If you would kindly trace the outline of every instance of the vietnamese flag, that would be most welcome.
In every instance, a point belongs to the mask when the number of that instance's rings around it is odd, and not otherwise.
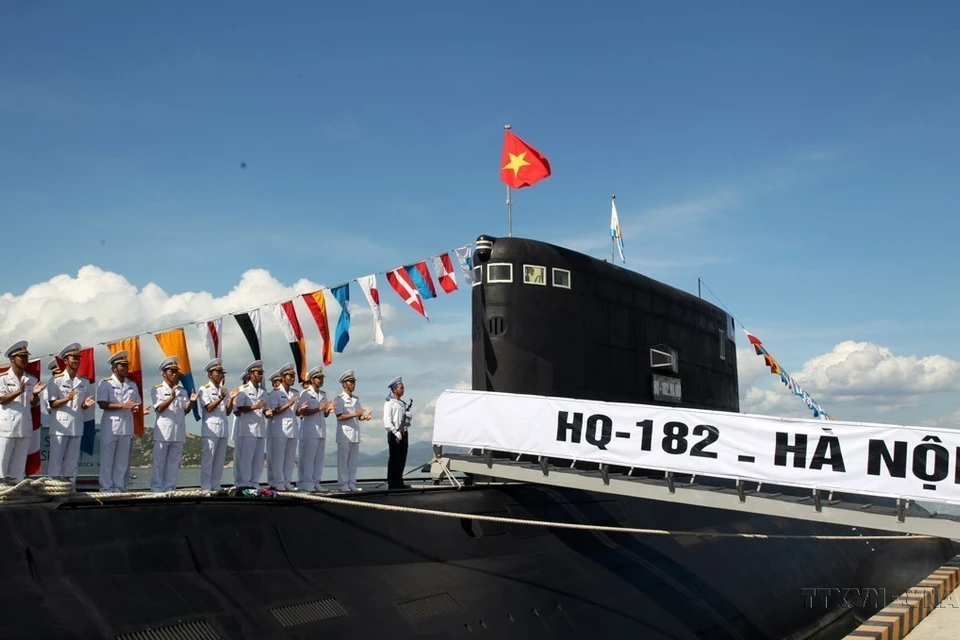
[[[505,138],[501,163],[501,180],[511,188],[520,188],[533,185],[540,180],[551,175],[550,164],[542,154],[515,135],[508,128],[505,132]]]

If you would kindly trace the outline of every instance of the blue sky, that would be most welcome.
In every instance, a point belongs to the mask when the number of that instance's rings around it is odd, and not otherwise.
[[[506,234],[504,187],[497,177],[504,122],[548,157],[553,176],[514,195],[514,233],[568,245],[597,256],[609,255],[609,196],[616,193],[629,267],[693,292],[699,277],[793,374],[844,341],[865,342],[890,351],[882,360],[906,381],[911,365],[953,372],[960,358],[955,288],[960,114],[960,7],[950,1],[903,5],[851,1],[842,3],[577,3],[252,3],[0,3],[0,197],[9,262],[1,289],[18,301],[27,288],[90,264],[121,275],[137,288],[153,283],[169,294],[204,291],[225,297],[249,269],[261,268],[286,286],[302,278],[330,286],[462,245],[482,233]],[[960,383],[939,381],[890,404],[862,390],[856,400],[819,387],[812,364],[804,387],[833,414],[854,419],[937,421],[960,409]],[[469,296],[461,294],[430,303],[433,325],[400,330],[398,336],[469,340]],[[798,404],[761,375],[755,384]]]

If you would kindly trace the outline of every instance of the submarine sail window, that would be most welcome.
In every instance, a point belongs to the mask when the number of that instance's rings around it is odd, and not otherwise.
[[[513,265],[510,263],[489,263],[487,266],[487,276],[486,281],[488,284],[495,283],[513,283]]]
[[[553,268],[552,271],[552,278],[553,286],[562,288],[571,289],[570,271],[565,269]]]
[[[473,286],[476,286],[482,283],[482,265],[478,265],[473,267]]]
[[[726,333],[724,329],[719,329],[719,354],[722,361],[726,361]]]
[[[546,266],[531,265],[523,264],[523,280],[525,284],[531,284],[543,286],[546,286]]]
[[[674,374],[678,374],[678,364],[677,351],[668,346],[664,345],[657,345],[650,348],[650,365],[651,369],[662,369],[670,372]]]

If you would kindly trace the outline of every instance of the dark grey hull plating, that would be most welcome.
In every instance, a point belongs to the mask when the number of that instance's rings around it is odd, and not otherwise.
[[[214,499],[139,501],[135,503],[10,506],[0,510],[0,564],[4,618],[0,633],[3,638],[391,638],[579,638],[606,634],[651,639],[781,639],[830,613],[803,600],[803,587],[852,585],[857,567],[873,553],[874,544],[700,539],[583,532],[378,511],[351,506],[289,501]],[[516,485],[366,494],[352,499],[467,513],[654,528],[791,533],[840,532],[837,528],[743,516],[735,513],[532,486]],[[931,564],[947,551],[931,546]],[[151,627],[154,635],[136,634]]]

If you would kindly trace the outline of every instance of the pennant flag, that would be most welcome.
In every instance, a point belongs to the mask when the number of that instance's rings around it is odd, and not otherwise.
[[[40,451],[41,417],[41,405],[31,407],[32,432],[30,446],[25,466],[25,476],[37,475],[42,472],[42,461]],[[42,363],[40,359],[29,361],[25,369],[26,373],[36,378],[38,382],[43,382],[42,377]],[[0,366],[0,376],[9,370],[11,365]]]
[[[361,277],[356,279],[363,292],[371,308],[374,321],[374,342],[379,345],[383,345],[382,319],[378,292],[375,274]]]
[[[300,382],[304,382],[306,378],[306,346],[304,336],[296,314],[293,301],[292,300],[279,304],[272,305],[272,312],[291,348],[296,368]]]
[[[434,271],[438,274],[438,280],[445,293],[449,294],[458,289],[452,263],[448,252],[433,258]]]
[[[436,297],[436,291],[428,268],[425,261],[421,261],[413,265],[408,265],[404,267],[423,298],[431,299]]]
[[[813,411],[814,417],[824,420],[833,420],[801,387],[781,366],[773,357],[762,344],[758,337],[742,327],[743,330],[758,356],[763,356],[765,365],[769,368],[772,374],[779,376],[781,381],[790,392],[801,399],[805,404],[809,408]]]
[[[83,431],[80,444],[81,452],[93,456],[96,433],[96,423],[95,419],[96,403],[92,407],[82,407],[83,425]],[[91,385],[91,395],[95,395],[96,374],[93,348],[87,348],[80,351],[80,363],[76,376],[86,379]],[[60,357],[55,357],[58,366],[61,370],[65,370],[65,363]]]
[[[506,130],[501,163],[501,180],[511,188],[520,188],[533,185],[540,180],[551,175],[550,164],[542,154],[515,135],[509,129]]]
[[[623,248],[623,239],[615,203],[615,196],[612,200],[612,205],[610,229],[611,237],[617,246],[622,263],[625,263]]]
[[[196,324],[208,353],[208,360],[212,360],[218,358],[222,358],[221,340],[222,332],[222,317]]]
[[[180,328],[154,335],[162,351],[166,357],[178,357],[180,371],[179,384],[187,391],[188,395],[194,393],[196,389],[186,343],[185,334],[183,328]],[[193,407],[193,415],[196,420],[200,421],[199,403],[194,402]]]
[[[303,294],[302,296],[316,323],[321,337],[321,349],[323,366],[328,366],[332,364],[333,356],[333,346],[330,336],[325,299],[323,290],[308,294]]]
[[[405,268],[401,267],[391,271],[386,274],[388,281],[392,287],[405,303],[428,320],[429,319],[424,307],[423,301],[416,287],[411,279],[408,271]]]
[[[141,410],[148,406],[148,401],[143,401],[143,388],[142,371],[139,336],[138,336],[105,345],[112,355],[124,350],[129,353],[128,379],[136,385],[142,401]],[[142,436],[144,432],[144,411],[133,413],[134,431],[134,436]]]
[[[259,308],[246,313],[233,314],[244,335],[252,351],[255,360],[261,360],[261,326]]]
[[[471,246],[466,246],[455,249],[455,252],[466,283],[470,285],[474,284],[474,278],[472,262]]]
[[[341,308],[341,312],[337,324],[335,338],[335,352],[342,353],[349,340],[350,315],[349,308],[349,283],[331,289],[332,295],[336,298]]]

